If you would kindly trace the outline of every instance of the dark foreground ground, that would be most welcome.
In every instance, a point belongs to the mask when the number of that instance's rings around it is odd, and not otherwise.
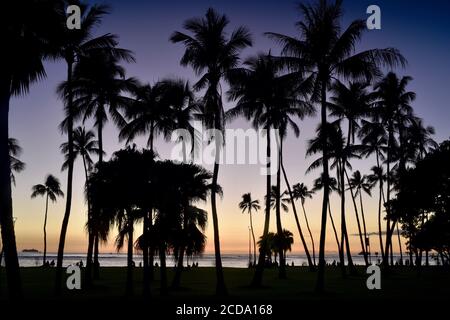
[[[35,304],[42,310],[43,305],[48,311],[48,306],[63,307],[76,312],[89,305],[95,306],[97,311],[101,309],[116,312],[127,310],[126,305],[130,304],[129,312],[143,305],[151,308],[152,312],[162,312],[171,317],[178,317],[177,312],[181,306],[184,312],[189,312],[187,306],[213,306],[219,315],[223,308],[233,304],[248,305],[273,305],[273,313],[279,313],[319,307],[318,312],[343,311],[360,307],[369,314],[384,313],[378,308],[389,305],[397,308],[410,310],[432,307],[446,301],[450,304],[450,270],[437,267],[423,268],[419,274],[416,270],[397,267],[388,274],[382,270],[381,290],[368,290],[366,285],[367,275],[364,268],[359,268],[359,274],[343,279],[338,268],[328,268],[326,274],[326,293],[318,294],[314,292],[316,273],[301,267],[288,267],[287,279],[280,280],[276,269],[265,270],[263,288],[255,289],[248,286],[254,271],[247,269],[225,268],[225,277],[229,292],[228,297],[218,297],[214,295],[215,287],[215,273],[213,268],[195,268],[184,272],[182,278],[182,288],[176,291],[170,291],[167,296],[161,297],[159,290],[159,275],[157,269],[151,289],[151,297],[144,299],[141,294],[142,290],[141,283],[142,269],[135,268],[134,279],[134,297],[125,297],[126,269],[117,267],[101,268],[101,279],[96,282],[95,287],[89,290],[65,290],[61,297],[53,296],[54,269],[32,268],[25,268],[21,270],[25,298],[20,304],[30,308],[20,308],[21,311],[31,311]],[[4,274],[5,270],[0,269],[0,315],[3,306],[12,305],[7,299]],[[223,315],[213,316],[211,310],[208,318],[239,318],[243,315],[229,315],[228,311],[237,311],[231,308]],[[169,285],[174,274],[169,269]],[[185,315],[179,318],[197,318]],[[268,317],[260,315],[256,318]]]

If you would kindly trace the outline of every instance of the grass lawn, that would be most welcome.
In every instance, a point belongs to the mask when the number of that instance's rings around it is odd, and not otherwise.
[[[254,271],[249,269],[225,268],[225,277],[229,292],[229,297],[225,300],[234,301],[256,301],[260,303],[268,302],[297,301],[340,300],[406,299],[410,300],[437,299],[445,299],[450,301],[450,271],[435,267],[424,268],[420,274],[415,270],[404,268],[396,268],[388,275],[382,273],[381,290],[368,290],[366,286],[366,278],[365,269],[360,268],[358,276],[350,276],[343,280],[339,268],[328,268],[326,272],[326,293],[322,294],[314,293],[316,274],[303,267],[288,267],[287,280],[278,280],[277,269],[269,269],[264,271],[264,286],[258,290],[248,287]],[[155,278],[151,286],[153,300],[174,302],[219,301],[214,295],[215,283],[215,273],[213,268],[195,268],[182,273],[182,289],[175,291],[171,291],[167,297],[160,297],[159,292],[159,276],[158,269],[155,270]],[[101,268],[101,279],[96,282],[95,287],[90,290],[65,290],[63,296],[58,299],[69,300],[87,300],[92,301],[98,299],[111,300],[124,298],[125,289],[126,269],[121,267]],[[54,269],[32,268],[22,268],[21,272],[25,297],[29,301],[36,300],[55,299],[53,295]],[[142,291],[141,283],[142,269],[136,268],[134,273],[135,291],[135,299],[139,299]],[[0,276],[0,301],[6,299],[5,272],[3,267]],[[169,286],[173,275],[173,270],[169,269]]]

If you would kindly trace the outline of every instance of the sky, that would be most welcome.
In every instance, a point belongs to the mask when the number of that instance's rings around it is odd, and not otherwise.
[[[120,37],[120,47],[132,50],[138,62],[126,66],[128,76],[133,76],[151,84],[163,78],[174,77],[188,79],[193,84],[197,79],[191,68],[180,66],[179,61],[183,52],[183,45],[171,43],[168,39],[174,30],[182,31],[182,23],[188,18],[202,16],[210,6],[230,17],[229,31],[240,25],[248,26],[253,36],[254,45],[241,53],[243,59],[258,52],[280,52],[277,44],[264,36],[264,32],[271,31],[296,36],[295,22],[301,19],[294,0],[236,1],[232,0],[136,1],[103,1],[111,6],[112,11],[97,30],[97,34],[114,33]],[[408,67],[395,70],[399,75],[413,76],[409,89],[416,92],[417,98],[413,104],[416,114],[425,119],[425,124],[434,126],[436,130],[435,140],[439,142],[450,137],[448,126],[450,118],[449,98],[450,90],[450,45],[448,34],[450,27],[450,2],[436,0],[423,2],[399,1],[344,1],[343,27],[355,19],[367,18],[366,7],[376,3],[381,9],[381,30],[367,31],[356,49],[397,47],[408,60]],[[56,94],[56,86],[66,78],[66,68],[63,61],[46,63],[47,78],[32,86],[28,95],[11,100],[10,123],[10,136],[17,138],[24,150],[21,158],[27,166],[25,171],[16,175],[17,184],[13,189],[14,215],[16,219],[16,234],[19,251],[26,248],[43,249],[43,222],[45,203],[43,198],[30,199],[31,187],[35,184],[42,183],[49,172],[59,178],[65,192],[66,172],[60,171],[63,158],[58,148],[65,139],[57,127],[63,117],[63,105]],[[260,165],[223,165],[220,170],[219,182],[225,193],[218,205],[220,234],[222,251],[226,253],[243,253],[248,251],[248,216],[237,208],[242,194],[249,192],[263,203],[265,188],[265,177],[259,174]],[[305,175],[306,169],[315,158],[305,156],[306,142],[313,137],[318,121],[316,116],[298,122],[301,129],[300,138],[289,136],[285,144],[285,166],[291,183],[303,182],[311,187],[313,180],[319,176],[319,170]],[[88,244],[84,226],[86,219],[86,209],[83,194],[84,175],[81,162],[75,164],[73,203],[66,243],[66,252],[84,252]],[[50,205],[48,227],[48,251],[56,252],[64,209],[65,199],[58,199],[57,203]],[[305,206],[317,248],[319,237],[322,194],[318,192]],[[377,231],[377,195],[363,195],[368,233]],[[104,133],[104,147],[108,157],[115,151],[125,146],[118,140],[118,129],[109,122]],[[352,203],[347,200],[347,218],[352,252],[360,252],[355,216]],[[294,233],[293,252],[303,252],[293,215],[291,211],[282,214],[283,226]],[[168,158],[173,145],[164,141],[157,141],[156,148],[161,158]],[[353,167],[366,174],[375,161],[370,158],[353,162]],[[264,221],[263,210],[254,215],[255,236],[261,235]],[[339,225],[339,199],[332,195],[331,203],[335,223]],[[212,218],[207,227],[207,252],[213,252]],[[115,252],[113,241],[117,231],[113,229],[108,244],[102,245],[101,252]],[[337,251],[332,232],[328,227],[326,251]],[[228,124],[229,128],[249,128],[250,124],[240,119]],[[371,237],[372,251],[379,251],[375,236]],[[145,147],[145,138],[135,140],[138,146]],[[234,103],[224,100],[225,109],[232,107]],[[275,231],[275,218],[271,216],[271,230]],[[300,216],[301,224],[305,232],[304,218]],[[89,129],[93,124],[88,121],[85,125]],[[207,202],[203,207],[209,211],[210,206]]]

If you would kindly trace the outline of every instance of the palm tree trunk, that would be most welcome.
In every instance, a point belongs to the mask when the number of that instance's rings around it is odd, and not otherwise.
[[[397,234],[399,247],[400,257],[400,265],[403,265],[403,255],[401,241],[400,233],[398,223],[397,225]],[[428,260],[428,256],[427,254],[427,258]],[[428,251],[427,252],[428,254]]]
[[[88,170],[85,157],[83,154],[82,158],[85,175],[85,179],[87,187],[87,195],[88,217],[88,243],[87,254],[85,274],[85,280],[88,288],[92,285],[92,260],[93,256],[94,236],[92,228],[92,222],[93,224],[92,216],[92,212],[90,196],[89,179],[88,174]]]
[[[281,220],[281,210],[280,206],[281,206],[280,200],[281,176],[280,168],[282,149],[282,140],[278,133],[277,138],[277,143],[279,147],[278,150],[278,162],[276,182],[276,221],[278,240],[281,241],[283,236],[283,232]],[[286,273],[285,262],[283,256],[283,249],[279,244],[278,248],[280,260],[279,269],[279,279],[286,279]]]
[[[384,200],[383,183],[383,177],[380,177],[379,184],[379,193],[378,214],[378,231],[380,247],[380,252],[382,257],[384,257],[383,237],[382,236],[382,222],[381,215],[382,201],[382,197]],[[377,149],[376,154],[377,167],[381,170],[381,167],[379,161],[379,154]]]
[[[313,263],[315,267],[316,265],[315,246],[314,240],[309,224],[307,216],[304,205],[303,201],[302,204],[302,208],[304,215],[307,228],[309,234],[311,239],[312,248],[313,258]]]
[[[269,128],[266,128],[266,137],[267,141],[266,152],[266,189],[265,219],[262,239],[266,239],[269,231],[270,217],[270,203],[271,181],[271,143],[270,132]],[[258,259],[258,263],[251,284],[252,287],[260,287],[262,283],[262,279],[264,268],[265,263],[265,259],[268,254],[267,250],[268,250],[267,246],[261,246]]]
[[[134,230],[133,225],[133,221],[129,216],[128,237],[127,259],[127,271],[126,290],[126,294],[129,296],[133,295],[133,241],[133,234]],[[127,214],[131,214],[130,212]]]
[[[8,126],[9,112],[10,88],[11,78],[2,74],[0,81],[0,226],[3,246],[3,250],[5,258],[6,274],[9,296],[13,299],[22,297],[22,289],[20,273],[15,236],[13,214],[11,190],[11,178],[10,163],[8,143]]]
[[[44,243],[43,260],[43,265],[45,265],[46,261],[47,243],[47,235],[46,228],[47,222],[48,204],[48,197],[49,199],[48,192],[47,191],[46,198],[46,203],[45,212],[43,229],[44,235]]]
[[[339,176],[339,184],[341,195],[340,193],[341,199],[341,239],[342,249],[344,253],[344,245],[347,256],[347,263],[351,274],[355,274],[355,269],[353,263],[351,255],[347,230],[346,224],[345,209],[345,190],[344,173],[345,169],[343,167],[342,163],[339,161],[337,168]],[[343,277],[346,277],[346,273],[345,266],[341,264],[341,268]]]
[[[227,291],[225,283],[222,265],[220,246],[220,241],[218,221],[217,208],[216,200],[217,190],[217,183],[219,170],[220,152],[221,145],[216,136],[215,141],[215,160],[213,172],[212,187],[213,189],[211,193],[211,202],[213,223],[214,237],[215,256],[216,284],[216,295],[227,295]]]
[[[161,289],[161,295],[167,295],[168,293],[167,282],[167,278],[166,257],[166,247],[164,242],[163,244],[161,244],[159,249],[160,265],[160,282],[161,286],[160,291]]]
[[[311,258],[311,256],[308,249],[299,221],[294,199],[284,166],[283,162],[283,158],[281,156],[280,163],[283,173],[283,174],[288,191],[290,199],[290,202],[293,210],[296,223],[305,252],[307,258],[310,271],[314,271],[315,270],[315,266]]]
[[[387,157],[387,191],[386,189],[387,197],[387,203],[391,202],[390,201],[390,187],[391,183],[390,174],[391,150],[393,139],[393,135],[392,120],[390,120],[389,123],[388,134]],[[387,213],[386,224],[386,234],[385,249],[383,259],[383,264],[386,269],[390,266],[388,262],[391,239],[389,234],[390,228],[390,218],[389,216],[390,210],[388,205],[386,208]]]
[[[252,218],[251,206],[249,209],[250,223],[251,232],[253,241],[253,250],[254,248],[253,255],[253,265],[256,266],[256,242],[254,232]]]
[[[329,203],[328,205],[328,211],[334,234],[338,249],[339,259],[340,257],[340,263],[345,263],[344,258],[338,235],[337,230],[335,226],[334,220],[331,211],[331,207]]]
[[[366,225],[365,218],[363,203],[362,198],[362,190],[360,190],[359,197],[360,201],[361,215],[363,224],[364,238],[365,257],[367,261],[367,266],[369,262],[368,259],[368,255],[370,254],[368,251],[368,241]]]
[[[184,255],[185,249],[184,245],[182,245],[178,256],[177,264],[175,274],[172,283],[171,288],[173,289],[177,289],[180,287],[181,281],[181,276],[183,268]]]
[[[349,177],[347,172],[344,167],[342,169],[345,173],[345,177],[347,178],[347,182],[348,182],[352,200],[354,207],[358,230],[360,241],[361,246],[364,259],[366,266],[370,265],[369,264],[365,244],[365,240],[364,242],[363,237],[359,215],[358,210],[352,186],[351,186]],[[345,182],[342,180],[342,181],[343,186],[341,191],[345,193]],[[343,174],[341,179],[344,179],[344,175]]]
[[[325,268],[325,251],[326,231],[327,215],[329,191],[329,174],[328,161],[327,134],[326,129],[322,136],[323,170],[324,185],[321,221],[320,241],[319,246],[319,262],[316,289],[317,292],[323,292],[325,284],[324,278]],[[327,82],[325,79],[321,79],[321,123],[324,128],[327,124],[327,106],[326,87]]]
[[[68,172],[67,181],[66,202],[65,211],[62,224],[58,248],[57,263],[56,273],[55,290],[56,295],[60,295],[62,288],[62,282],[64,250],[67,230],[71,211],[73,180],[74,158],[73,129],[73,103],[72,80],[73,60],[67,60],[68,73],[67,71],[68,98],[67,105],[68,112],[67,123],[68,147]]]
[[[96,280],[100,278],[100,267],[98,253],[99,255],[99,230],[95,230],[94,247],[95,245],[94,252],[94,279],[97,279]],[[98,163],[101,164],[103,163],[103,125],[102,120],[98,121],[98,134],[99,158]]]

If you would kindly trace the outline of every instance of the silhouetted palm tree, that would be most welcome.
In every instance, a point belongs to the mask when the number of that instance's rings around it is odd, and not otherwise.
[[[18,158],[21,154],[22,153],[22,149],[18,142],[18,140],[14,138],[9,138],[8,141],[9,157],[10,161],[11,173],[11,182],[14,186],[16,185],[16,181],[14,173],[19,173],[25,170],[26,164]]]
[[[83,117],[83,122],[90,118],[94,118],[94,125],[97,129],[99,156],[98,163],[103,162],[103,128],[110,117],[119,128],[123,127],[126,123],[124,118],[120,111],[125,109],[131,102],[131,98],[125,95],[132,90],[136,84],[136,80],[132,78],[125,78],[125,69],[119,65],[120,60],[125,60],[125,62],[135,62],[133,55],[129,50],[114,48],[114,51],[109,48],[93,50],[89,55],[81,56],[74,69],[74,74],[72,84],[72,89],[74,97],[74,118]],[[99,246],[99,234],[94,234],[94,277],[99,278],[99,264],[98,260]],[[120,58],[116,53],[117,49],[121,51]]]
[[[0,61],[0,68],[1,72],[0,79],[0,191],[0,225],[5,261],[8,292],[11,298],[22,296],[22,290],[13,219],[11,189],[11,166],[9,154],[9,110],[11,97],[26,95],[31,84],[46,77],[43,61],[48,58],[51,52],[51,47],[54,43],[53,35],[59,31],[62,27],[60,16],[65,13],[62,1],[54,0],[44,2],[33,0],[26,3],[18,2],[8,3],[0,22],[0,34],[8,49],[2,51],[2,57]]]
[[[337,231],[332,214],[330,202],[328,204],[328,211],[334,234],[338,250],[339,256],[341,263],[345,262],[344,261],[344,257],[341,245],[339,239]],[[322,181],[323,181],[323,173],[319,178],[315,179],[313,184],[314,186],[312,190],[313,191],[315,192],[322,189],[324,185]],[[329,187],[330,189],[329,194],[331,195],[332,192],[339,192],[339,191],[337,187],[337,181],[334,177],[330,177]]]
[[[38,196],[42,196],[46,198],[45,207],[44,223],[43,227],[44,237],[43,266],[46,262],[47,244],[47,236],[46,227],[47,223],[48,203],[49,198],[53,202],[57,202],[57,197],[63,197],[64,195],[60,187],[60,183],[58,179],[52,175],[47,175],[46,179],[44,184],[37,184],[32,187],[32,191],[31,198],[34,198]]]
[[[371,197],[371,191],[374,186],[374,184],[370,182],[367,175],[361,175],[360,171],[356,170],[352,175],[351,179],[349,181],[349,186],[354,189],[354,197],[359,196],[361,213],[362,220],[363,224],[364,234],[365,252],[367,256],[368,252],[368,236],[366,226],[364,210],[362,196],[363,191]]]
[[[240,203],[239,202],[239,207],[242,211],[243,212],[247,211],[249,215],[250,219],[250,227],[253,240],[253,246],[254,250],[253,255],[254,256],[253,265],[256,266],[256,243],[253,226],[252,215],[252,211],[253,209],[255,213],[256,212],[260,209],[259,200],[253,200],[251,194],[252,193],[246,193],[242,195],[242,199]]]
[[[154,141],[160,135],[168,139],[175,125],[171,112],[168,95],[172,92],[167,89],[167,84],[163,82],[157,82],[152,86],[149,84],[144,85],[137,83],[133,91],[134,100],[128,107],[126,111],[128,122],[123,126],[119,136],[119,140],[126,140],[127,144],[133,140],[138,136],[148,134],[147,145],[152,153],[155,153],[154,148]],[[144,283],[144,295],[149,295],[149,282],[153,275],[153,254],[148,252],[148,239],[146,239],[149,233],[153,219],[153,205],[149,203],[148,213],[144,215],[143,222],[143,237]],[[147,164],[152,168],[153,162]]]
[[[282,150],[282,143],[287,133],[288,126],[292,128],[295,134],[299,135],[299,128],[291,117],[297,117],[301,119],[312,112],[311,107],[303,100],[305,88],[293,87],[293,80],[298,81],[298,77],[292,78],[281,74],[282,66],[276,63],[271,55],[260,55],[247,59],[245,63],[246,68],[236,68],[230,74],[231,87],[228,93],[230,100],[238,100],[236,107],[227,112],[227,118],[232,119],[240,115],[250,120],[255,128],[264,128],[266,132],[267,143],[266,158],[271,159],[271,129],[278,129],[279,136],[275,137],[279,146],[278,152],[277,185],[277,194],[279,194],[280,174],[282,170],[290,196],[290,187],[283,163]],[[268,160],[267,164],[266,191],[266,213],[264,226],[263,237],[269,232],[270,216],[270,204],[271,182],[271,164]],[[265,258],[260,255],[258,264],[252,284],[256,286],[260,286],[262,279],[262,274]],[[310,266],[313,266],[298,220],[295,203],[291,201],[298,228]],[[280,203],[276,203],[277,231],[282,232],[280,209]],[[284,278],[284,262],[281,258],[280,265],[280,277]],[[264,250],[259,252],[264,255]],[[278,195],[275,199],[280,198]]]
[[[252,45],[250,34],[245,27],[239,27],[230,34],[229,38],[225,31],[229,23],[227,16],[218,13],[210,7],[203,18],[193,18],[186,21],[184,27],[191,35],[180,32],[174,32],[169,39],[175,43],[183,43],[186,49],[180,63],[185,66],[190,65],[198,75],[202,75],[200,79],[194,86],[194,90],[207,89],[203,98],[204,110],[203,119],[207,127],[222,131],[224,127],[224,111],[220,86],[221,80],[225,78],[229,70],[236,67],[239,61],[239,54],[242,49]],[[226,294],[226,288],[224,280],[220,250],[220,242],[216,201],[216,190],[219,167],[220,152],[223,142],[215,135],[214,140],[216,153],[213,174],[213,191],[211,195],[211,201],[214,233],[215,253],[215,264],[217,280],[217,294]]]
[[[121,57],[124,52],[120,49],[115,49],[117,42],[117,36],[110,34],[105,34],[97,37],[93,37],[93,30],[101,21],[102,17],[109,13],[109,7],[102,5],[94,5],[89,7],[77,1],[70,3],[78,5],[81,9],[82,16],[80,29],[71,30],[66,27],[66,14],[64,9],[61,13],[61,22],[63,26],[54,46],[55,48],[54,56],[63,58],[67,65],[67,80],[60,86],[59,91],[64,100],[65,104],[66,119],[61,126],[62,131],[67,133],[68,162],[67,171],[68,172],[66,198],[66,205],[61,230],[58,251],[55,289],[57,294],[61,293],[62,273],[62,269],[65,241],[70,215],[72,199],[73,166],[74,162],[73,132],[74,118],[76,114],[74,102],[75,95],[73,85],[73,73],[75,64],[82,58],[90,55],[98,50],[104,50],[108,49],[114,56]]]
[[[405,127],[413,120],[413,112],[410,103],[415,100],[415,93],[407,90],[407,85],[413,78],[406,76],[399,79],[395,73],[390,72],[374,86],[376,99],[377,99],[373,104],[373,115],[374,119],[382,124],[388,134],[386,152],[387,152],[386,161],[387,171],[386,202],[389,203],[391,199],[391,191],[393,182],[391,178],[392,170],[391,165],[398,159],[398,173],[401,177],[406,170],[407,152],[406,154]],[[390,254],[391,242],[392,235],[395,227],[396,221],[391,221],[389,206],[387,206],[386,231],[386,237],[383,263],[387,268]],[[395,135],[398,131],[398,142]],[[396,160],[396,152],[398,156]]]
[[[391,48],[383,49],[369,49],[355,54],[355,48],[366,28],[366,20],[355,20],[345,29],[341,29],[342,7],[342,1],[337,1],[330,3],[326,1],[319,1],[311,5],[300,4],[299,8],[304,20],[298,22],[297,26],[300,32],[300,38],[297,38],[275,33],[268,33],[269,36],[275,39],[283,45],[282,53],[285,57],[286,65],[295,73],[309,72],[309,81],[313,87],[312,101],[320,103],[321,109],[321,122],[322,126],[327,126],[327,91],[334,79],[342,78],[369,81],[375,77],[381,75],[380,66],[385,65],[393,67],[399,63],[403,65],[407,62],[396,49]],[[323,198],[319,252],[319,269],[316,290],[324,291],[325,244],[326,226],[329,188],[325,185]],[[329,157],[327,145],[327,134],[322,135],[323,171],[325,175],[324,184],[328,184],[329,170],[328,165]]]
[[[86,281],[89,286],[91,282],[92,259],[94,240],[94,234],[93,230],[94,226],[93,221],[93,213],[91,209],[88,181],[88,176],[92,169],[93,165],[92,154],[97,155],[101,152],[99,148],[99,142],[95,138],[94,132],[90,130],[86,131],[84,127],[78,126],[73,133],[73,138],[74,160],[79,156],[82,158],[83,166],[85,175],[86,195],[88,210],[88,215],[87,228],[89,236],[88,239],[88,245],[86,267]],[[68,155],[68,142],[61,144],[61,151],[65,156],[66,161],[63,164],[62,168],[63,170],[67,169],[69,160]]]
[[[292,190],[293,196],[295,200],[299,200],[300,198],[307,228],[307,229],[309,233],[311,241],[313,254],[313,259],[314,265],[316,265],[315,254],[315,248],[314,239],[310,228],[309,223],[304,205],[307,198],[311,198],[314,193],[314,191],[313,190],[309,190],[307,186],[303,183],[298,183],[294,185],[293,184]]]

